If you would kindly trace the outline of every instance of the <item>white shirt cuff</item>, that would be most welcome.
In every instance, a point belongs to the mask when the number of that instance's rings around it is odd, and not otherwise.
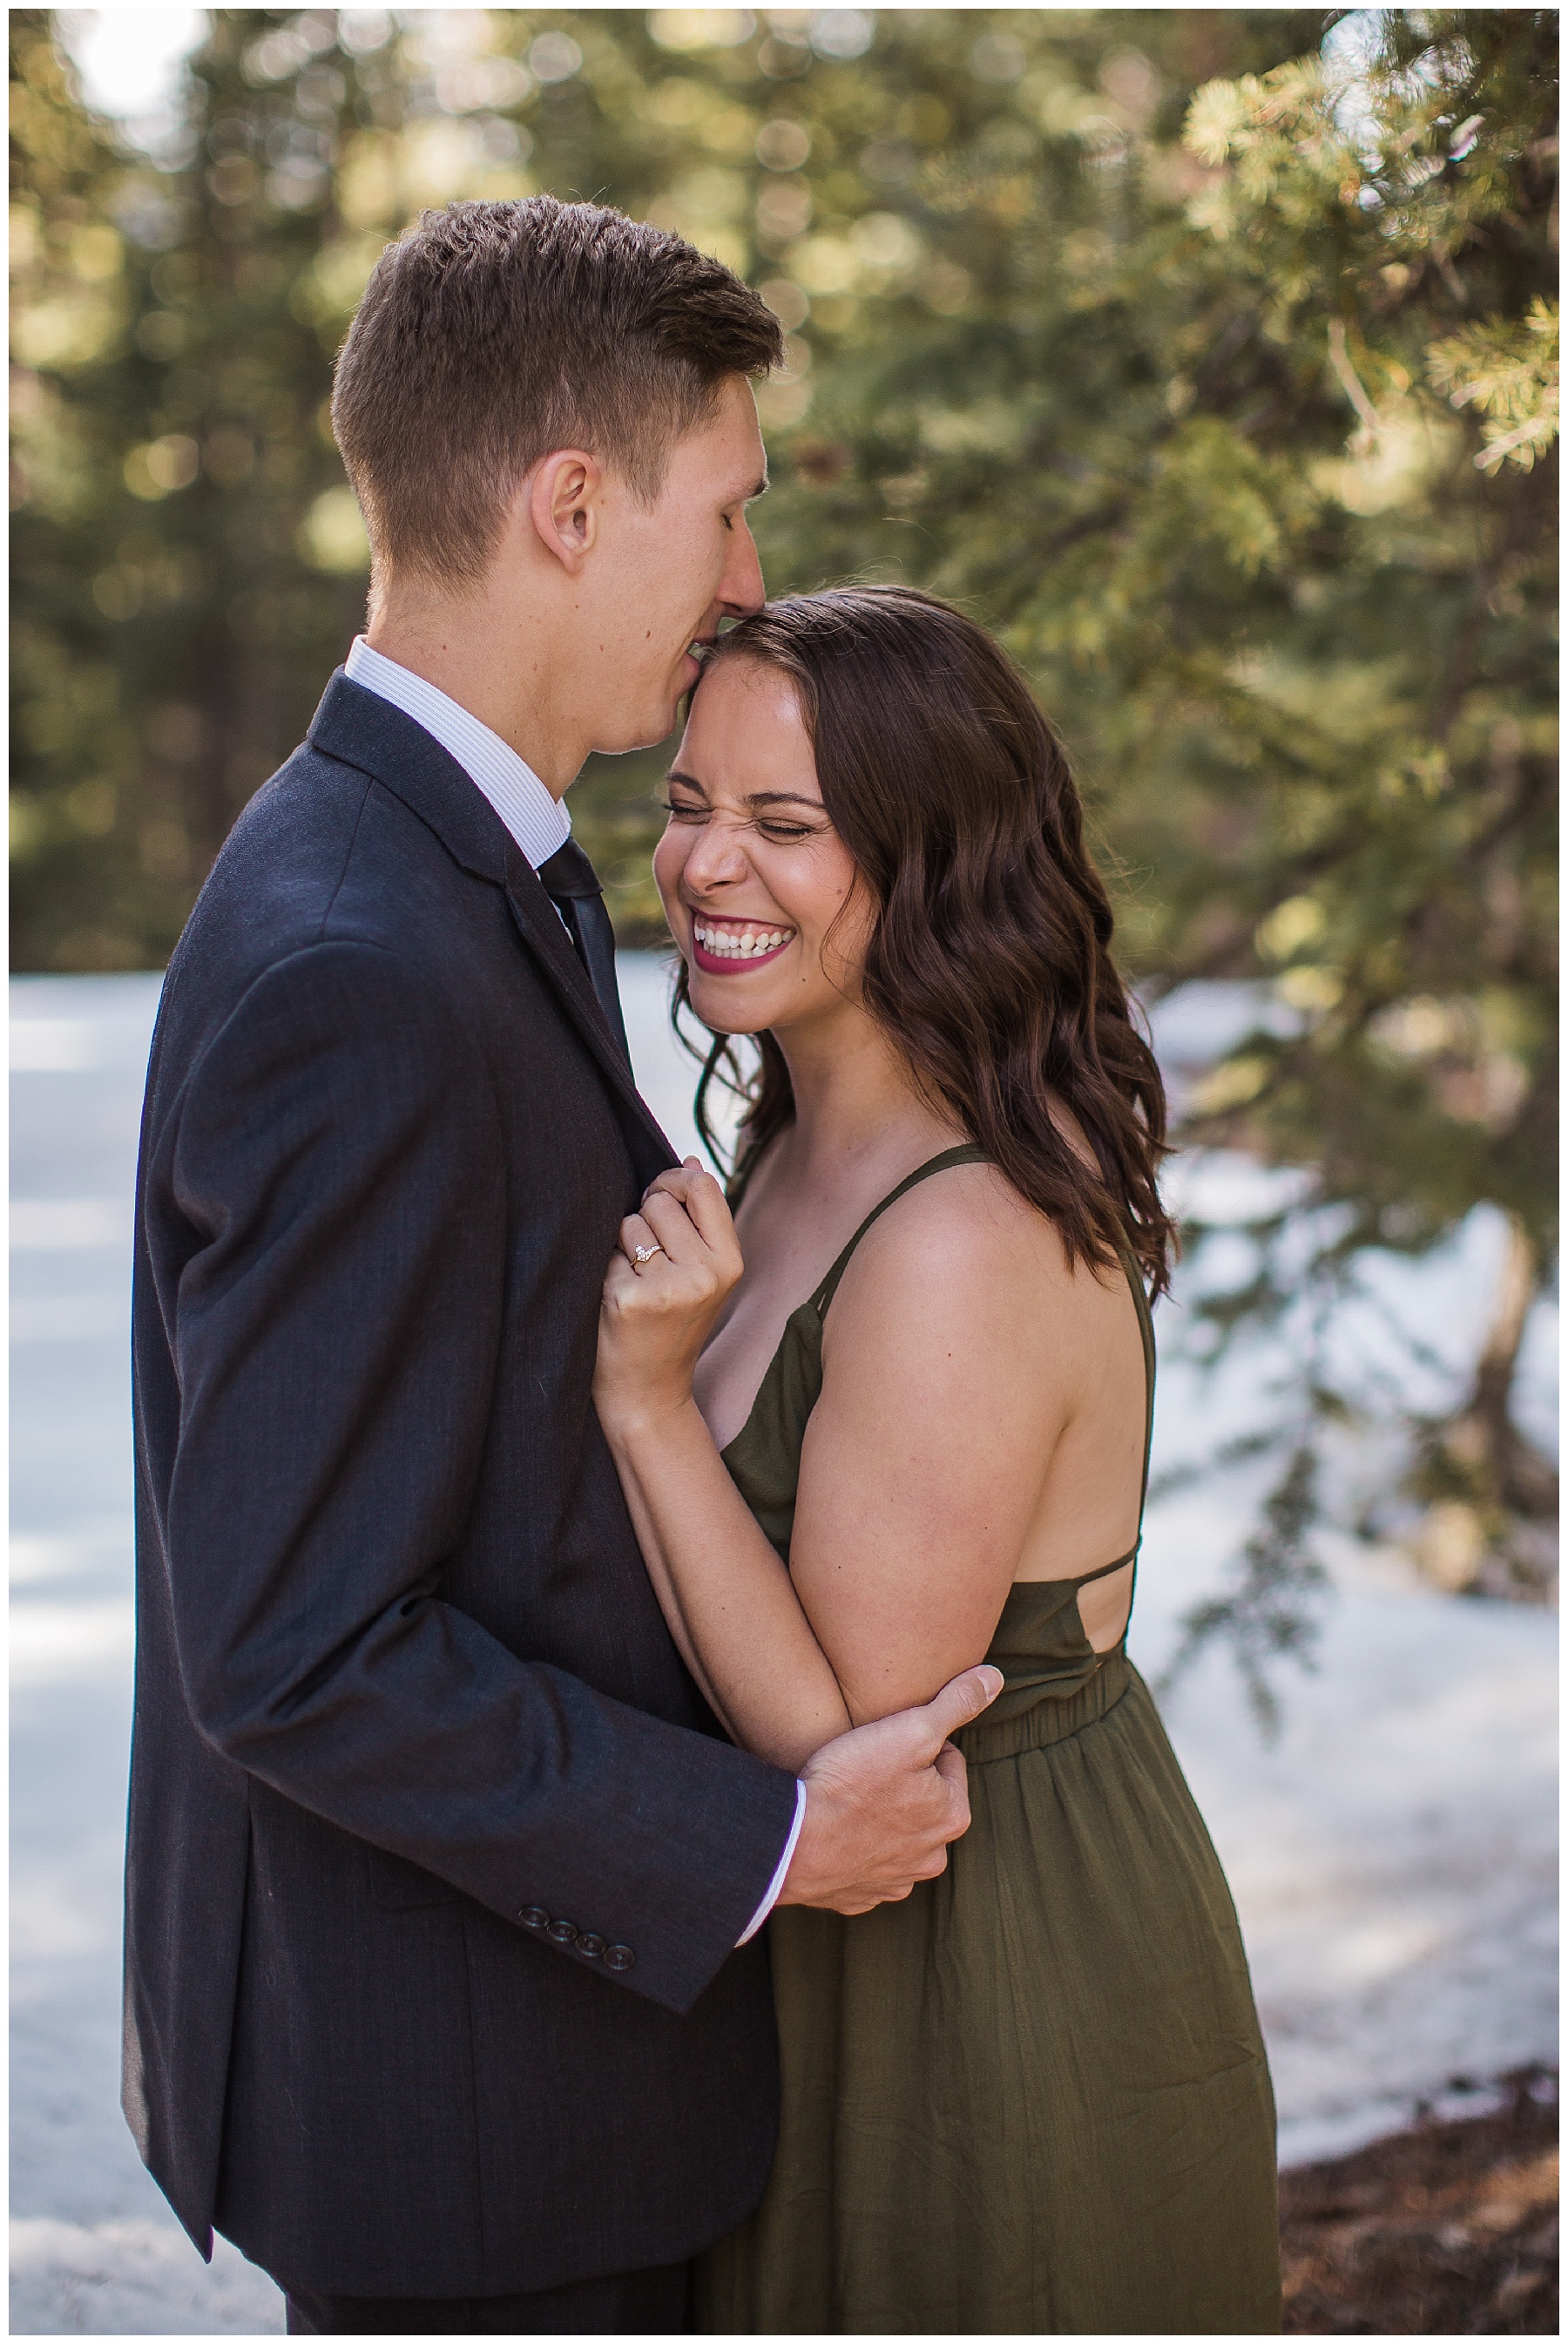
[[[780,1859],[761,1902],[744,1933],[737,1942],[737,1949],[748,1943],[762,1926],[780,1894],[801,1832],[806,1808],[806,1787],[803,1782],[798,1781],[794,1820]]]

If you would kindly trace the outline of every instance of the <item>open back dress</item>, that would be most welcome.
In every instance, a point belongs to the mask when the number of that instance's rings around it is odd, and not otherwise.
[[[1236,1916],[1221,1869],[1148,1692],[1120,1642],[1098,1653],[1083,1633],[1079,1589],[1135,1561],[1133,1552],[1078,1578],[1014,1582],[986,1658],[1006,1680],[992,1707],[956,1738],[966,1757],[972,1821],[940,1877],[859,1917],[789,1906],[768,1922],[784,2085],[779,2152],[763,2202],[745,2225],[699,2260],[696,2328],[709,2333],[1268,2333],[1281,2329],[1273,2098]],[[787,1563],[806,1424],[821,1389],[822,1325],[847,1264],[870,1223],[920,1179],[985,1157],[972,1146],[949,1150],[918,1169],[875,1208],[809,1299],[790,1317],[745,1425],[722,1454],[732,1479]],[[1128,1264],[1144,1344],[1151,1428],[1155,1347],[1147,1299]]]

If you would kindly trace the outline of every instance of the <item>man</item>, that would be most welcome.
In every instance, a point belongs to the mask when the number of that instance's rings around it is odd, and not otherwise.
[[[681,2326],[686,2259],[741,2219],[759,2195],[774,2146],[776,2070],[761,1921],[775,1898],[859,1911],[938,1872],[968,1815],[951,1733],[990,1698],[996,1672],[969,1672],[931,1705],[830,1743],[797,1782],[725,1743],[680,1666],[650,1591],[590,1399],[599,1283],[620,1220],[672,1155],[629,1078],[603,902],[559,803],[587,754],[662,739],[721,620],[762,600],[745,510],[764,475],[749,379],[778,358],[778,328],[754,293],[678,240],[598,208],[538,199],[431,215],[379,263],[340,359],[333,416],[374,546],[371,621],[296,753],[236,824],[170,965],[149,1071],[139,1183],[135,1327],[138,1491],[138,1662],[127,1886],[126,2107],[146,2159],[204,2253],[215,2226],[280,2280],[296,2332],[658,2331]]]

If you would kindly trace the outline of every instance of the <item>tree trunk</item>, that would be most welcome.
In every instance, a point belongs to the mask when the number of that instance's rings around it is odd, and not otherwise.
[[[1510,1405],[1524,1327],[1539,1288],[1540,1272],[1536,1252],[1522,1222],[1511,1216],[1493,1316],[1478,1359],[1470,1396],[1462,1409],[1432,1433],[1417,1484],[1432,1501],[1412,1541],[1417,1561],[1427,1575],[1455,1592],[1499,1594],[1538,1601],[1550,1597],[1556,1577],[1555,1522],[1559,1500],[1559,1474],[1513,1425]]]

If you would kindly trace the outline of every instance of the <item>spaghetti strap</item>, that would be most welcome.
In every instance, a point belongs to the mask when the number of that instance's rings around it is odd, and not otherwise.
[[[1154,1414],[1155,1351],[1151,1315],[1135,1259],[1123,1248],[1120,1257],[1132,1295],[1139,1321],[1146,1369],[1146,1424],[1137,1539],[1132,1548],[1123,1555],[1088,1572],[1059,1581],[1016,1581],[1014,1585],[1070,1585],[1077,1591],[1131,1565],[1135,1571],[1128,1604],[1129,1625],[1136,1590],[1136,1569],[1141,1553],[1143,1521],[1149,1480]],[[1121,1638],[1124,1642],[1128,1628],[1124,1626]]]
[[[992,1160],[974,1144],[967,1144],[943,1151],[913,1171],[871,1209],[841,1252],[809,1303],[819,1317],[824,1317],[849,1260],[864,1236],[881,1215],[915,1186],[935,1174],[961,1165],[984,1164]]]
[[[1113,1561],[1085,1573],[1073,1575],[1070,1579],[1060,1581],[1014,1582],[1020,1584],[1060,1584],[1081,1588],[1137,1562],[1140,1548],[1136,1544],[1133,1549]]]
[[[1135,1306],[1143,1349],[1146,1379],[1145,1436],[1139,1510],[1138,1536],[1132,1548],[1126,1554],[1085,1574],[1076,1575],[1069,1583],[1080,1589],[1131,1565],[1134,1567],[1134,1579],[1128,1603],[1128,1625],[1136,1591],[1136,1568],[1140,1558],[1151,1463],[1153,1428],[1156,1356],[1151,1315],[1138,1264],[1124,1248],[1119,1253]],[[1123,1626],[1123,1642],[1128,1630]]]
[[[1156,1347],[1151,1308],[1138,1264],[1131,1254],[1123,1248],[1121,1258],[1135,1303],[1144,1356],[1146,1377],[1146,1426],[1139,1517],[1141,1536],[1150,1477],[1154,1417],[1156,1366]]]

